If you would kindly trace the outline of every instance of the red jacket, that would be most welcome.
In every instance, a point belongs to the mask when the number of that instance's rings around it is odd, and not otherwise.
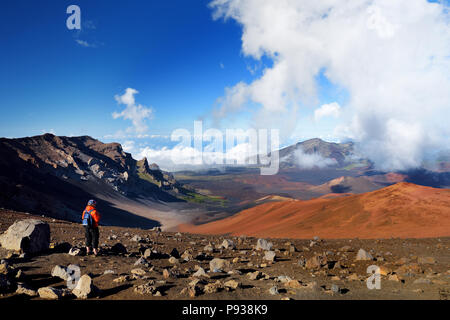
[[[97,227],[100,220],[100,215],[96,209],[94,208],[96,207],[89,206],[88,205],[82,215],[82,219],[84,219],[84,214],[89,211],[92,210],[90,213],[93,219],[93,223],[92,227],[96,228]]]

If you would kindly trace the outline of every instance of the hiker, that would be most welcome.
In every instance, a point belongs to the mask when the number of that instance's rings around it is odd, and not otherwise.
[[[90,254],[91,247],[93,250],[94,256],[98,254],[99,231],[98,224],[100,220],[100,215],[96,209],[96,200],[89,200],[87,206],[83,212],[82,219],[82,223],[85,227],[86,249],[86,255]]]

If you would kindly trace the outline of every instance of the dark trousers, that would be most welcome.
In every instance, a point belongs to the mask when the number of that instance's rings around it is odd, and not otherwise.
[[[86,226],[85,229],[86,247],[90,248],[94,248],[96,249],[98,248],[99,236],[99,231],[98,227],[93,228],[93,227]]]

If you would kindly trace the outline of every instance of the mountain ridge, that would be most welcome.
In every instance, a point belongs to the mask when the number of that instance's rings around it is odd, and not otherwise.
[[[104,220],[109,223],[151,227],[158,224],[153,220],[135,216],[127,210],[120,210],[117,206],[117,202],[134,203],[141,208],[140,212],[144,211],[149,202],[156,203],[185,202],[177,196],[188,190],[177,182],[170,173],[161,170],[157,167],[151,167],[145,158],[138,161],[132,158],[131,154],[124,152],[120,143],[104,143],[89,136],[69,137],[45,134],[37,136],[13,139],[0,138],[0,188],[2,192],[0,198],[0,206],[13,209],[48,215],[73,221],[79,218],[79,212],[89,198],[98,198],[109,214]]]

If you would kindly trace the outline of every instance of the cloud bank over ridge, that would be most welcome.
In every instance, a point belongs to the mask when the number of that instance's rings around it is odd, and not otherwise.
[[[304,113],[308,106],[317,106],[318,100],[317,76],[321,71],[330,82],[347,90],[349,94],[349,101],[339,109],[341,123],[335,129],[335,135],[342,138],[351,138],[362,146],[360,151],[372,160],[379,169],[398,170],[419,167],[428,148],[444,147],[449,144],[448,120],[450,116],[450,31],[448,7],[445,3],[432,3],[422,0],[403,0],[343,1],[335,0],[313,1],[283,0],[278,1],[262,0],[215,0],[210,3],[215,19],[233,19],[242,26],[242,53],[257,60],[267,57],[273,61],[273,65],[265,69],[260,77],[249,83],[239,82],[224,91],[217,114],[223,117],[241,110],[248,104],[256,106],[256,118],[270,124],[272,115],[286,115],[284,126],[292,128],[292,115]]]

